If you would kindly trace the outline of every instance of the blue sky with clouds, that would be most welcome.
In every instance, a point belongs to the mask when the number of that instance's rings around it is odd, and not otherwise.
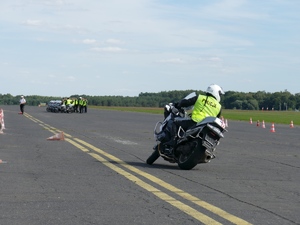
[[[210,83],[217,83],[226,91],[255,92],[259,91],[274,92],[287,90],[293,94],[300,93],[300,0],[188,0],[184,1],[172,0],[20,0],[0,0],[0,94],[24,95],[69,96],[73,94],[137,96],[142,92],[156,92],[174,90],[205,90]]]

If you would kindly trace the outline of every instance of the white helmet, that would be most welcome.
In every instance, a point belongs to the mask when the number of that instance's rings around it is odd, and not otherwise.
[[[223,90],[219,85],[213,84],[209,86],[208,87],[206,91],[206,93],[208,93],[215,97],[218,102],[220,102],[221,98],[220,100],[220,95],[223,94],[225,94]]]

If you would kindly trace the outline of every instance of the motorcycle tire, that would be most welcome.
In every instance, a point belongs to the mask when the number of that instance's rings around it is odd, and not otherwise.
[[[196,166],[198,164],[199,158],[201,154],[200,150],[196,147],[189,152],[191,153],[185,154],[181,154],[178,159],[178,165],[180,169],[185,170],[190,170]]]
[[[146,161],[146,162],[148,165],[152,165],[159,157],[160,155],[157,149],[156,150],[155,149],[151,155],[150,155]]]

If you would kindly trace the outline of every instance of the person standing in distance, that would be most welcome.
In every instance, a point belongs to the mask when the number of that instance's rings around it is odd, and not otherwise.
[[[19,100],[20,104],[20,113],[18,114],[23,114],[24,112],[24,107],[26,103],[26,100],[22,94],[20,101]]]

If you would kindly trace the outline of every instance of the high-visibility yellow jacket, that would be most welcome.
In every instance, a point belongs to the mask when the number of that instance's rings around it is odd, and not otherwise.
[[[194,105],[194,108],[192,112],[192,117],[191,117],[193,121],[198,122],[202,121],[205,118],[209,116],[212,116],[217,117],[221,110],[221,105],[214,97],[210,96],[203,95],[199,95]]]

